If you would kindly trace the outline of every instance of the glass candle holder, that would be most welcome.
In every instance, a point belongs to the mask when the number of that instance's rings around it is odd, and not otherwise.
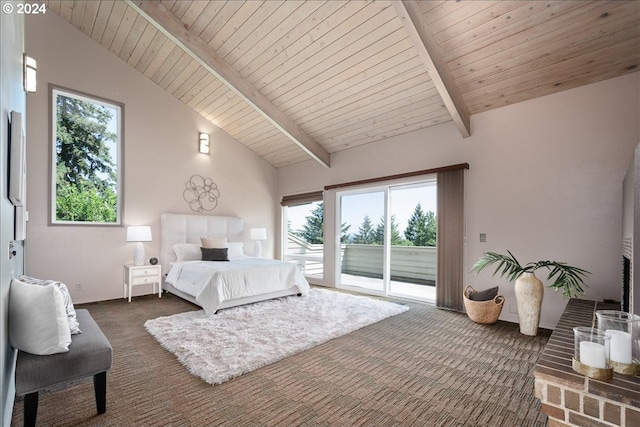
[[[627,375],[640,375],[640,316],[620,311],[612,310],[598,310],[596,314],[599,329],[611,335],[610,350],[610,362],[615,372]]]
[[[611,336],[604,331],[589,327],[577,327],[573,329],[574,331],[574,357],[572,362],[572,366],[575,371],[592,378],[601,380],[610,379],[613,371],[609,363],[610,343]]]

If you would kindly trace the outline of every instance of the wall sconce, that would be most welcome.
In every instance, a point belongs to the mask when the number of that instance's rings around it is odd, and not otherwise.
[[[24,90],[28,93],[32,93],[36,92],[37,80],[36,73],[37,75],[37,65],[36,60],[24,54],[23,57],[24,71],[23,69],[24,79]]]
[[[210,153],[209,138],[209,134],[204,133],[200,133],[199,136],[199,152],[201,153],[208,154]]]

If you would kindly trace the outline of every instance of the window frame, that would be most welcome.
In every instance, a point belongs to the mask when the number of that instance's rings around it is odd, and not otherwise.
[[[408,174],[400,179],[374,179],[357,182],[352,185],[338,185],[333,187],[335,202],[334,219],[336,241],[341,241],[341,233],[343,221],[342,215],[343,211],[343,198],[347,196],[370,195],[374,193],[382,193],[381,207],[383,212],[384,226],[384,236],[382,260],[382,277],[379,284],[381,288],[366,286],[343,282],[343,274],[342,270],[344,259],[340,242],[336,247],[332,255],[334,259],[333,282],[336,288],[358,293],[386,297],[396,297],[431,303],[436,301],[430,297],[418,296],[414,293],[405,293],[392,286],[392,274],[393,260],[391,254],[393,244],[391,240],[391,227],[393,212],[393,192],[399,189],[406,189],[412,187],[424,188],[435,186],[437,199],[437,173],[431,173],[427,170],[427,173]],[[354,227],[359,224],[349,224]]]
[[[48,224],[58,226],[123,226],[124,200],[124,156],[125,138],[124,133],[125,107],[124,103],[60,86],[49,84],[49,91],[50,124],[49,147],[49,217]],[[116,110],[116,132],[117,138],[116,145],[115,166],[116,184],[115,188],[116,194],[116,220],[112,222],[84,221],[61,221],[56,219],[57,201],[57,193],[56,189],[57,183],[56,171],[57,159],[56,145],[57,133],[57,99],[58,95],[66,96],[112,108]]]

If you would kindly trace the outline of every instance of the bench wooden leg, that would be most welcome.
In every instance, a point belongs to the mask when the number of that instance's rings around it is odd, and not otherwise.
[[[94,375],[93,379],[97,411],[98,414],[104,414],[106,411],[106,379],[107,373],[106,371]]]
[[[38,392],[28,394],[24,396],[24,427],[36,427],[36,421],[38,405],[38,400],[39,396]]]

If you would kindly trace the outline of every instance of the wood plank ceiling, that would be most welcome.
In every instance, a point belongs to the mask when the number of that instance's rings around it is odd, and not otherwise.
[[[46,1],[48,8],[272,164],[276,168],[313,158],[328,167],[332,153],[454,120],[462,136],[473,133],[468,124],[469,115],[640,70],[640,2],[634,1],[297,1]]]

